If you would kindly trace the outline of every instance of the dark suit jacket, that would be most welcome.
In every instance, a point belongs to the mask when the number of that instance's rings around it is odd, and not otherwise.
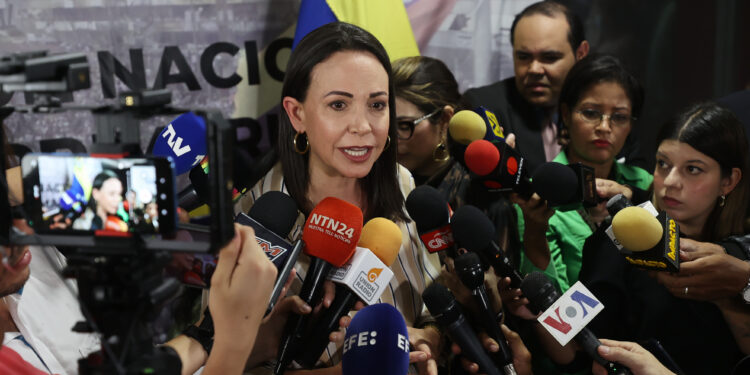
[[[516,136],[516,149],[526,160],[528,171],[532,173],[540,165],[546,162],[546,158],[542,138],[541,113],[526,101],[516,89],[513,76],[502,81],[496,82],[490,85],[467,90],[464,94],[464,99],[474,107],[483,106],[493,112],[497,117],[506,134],[513,132]]]
[[[717,100],[718,103],[723,105],[733,111],[738,118],[743,123],[745,130],[745,135],[750,143],[750,90],[745,90],[743,91],[736,92]]]

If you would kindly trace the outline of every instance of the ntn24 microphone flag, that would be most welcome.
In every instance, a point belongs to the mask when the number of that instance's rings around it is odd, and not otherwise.
[[[311,31],[325,24],[338,21],[350,23],[360,27],[373,34],[383,45],[392,61],[400,58],[419,55],[419,50],[402,0],[302,0],[293,45],[294,49],[301,39]]]

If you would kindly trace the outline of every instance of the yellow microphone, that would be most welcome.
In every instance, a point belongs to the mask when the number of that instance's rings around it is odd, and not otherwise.
[[[612,220],[612,231],[617,241],[631,253],[626,255],[626,260],[633,265],[643,268],[654,270],[674,272],[679,271],[679,228],[676,222],[663,211],[656,216],[643,207],[631,206],[622,209],[615,214]]]
[[[635,252],[645,251],[651,249],[658,244],[662,237],[663,233],[663,229],[657,218],[644,208],[636,206],[632,206],[621,209],[612,219],[612,228],[615,236],[620,243],[628,250]]]
[[[366,248],[373,252],[384,264],[390,267],[395,260],[399,253],[402,241],[402,233],[397,224],[390,220],[382,217],[377,217],[368,221],[363,227],[359,241],[357,246]]]
[[[475,112],[470,110],[463,110],[456,113],[450,120],[448,129],[451,137],[456,141],[464,145],[468,145],[473,141],[484,138],[487,130],[487,127],[483,118]]]

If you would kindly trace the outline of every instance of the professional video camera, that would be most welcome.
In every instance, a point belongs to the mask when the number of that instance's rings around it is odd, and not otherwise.
[[[176,241],[172,238],[176,229],[176,197],[174,163],[169,158],[146,156],[141,152],[139,130],[140,120],[156,115],[187,113],[169,106],[171,95],[166,89],[123,94],[113,105],[91,106],[65,106],[49,98],[90,87],[88,65],[84,54],[49,55],[37,52],[0,58],[0,91],[33,93],[38,100],[30,106],[4,109],[40,113],[50,113],[69,110],[86,110],[93,114],[97,126],[91,155],[29,154],[22,159],[22,167],[25,213],[36,234],[23,236],[11,230],[10,206],[6,182],[0,180],[0,240],[3,244],[56,246],[75,249],[67,252],[68,265],[63,275],[76,278],[83,312],[88,321],[77,325],[75,331],[101,333],[102,350],[78,362],[80,374],[180,373],[181,364],[175,353],[169,349],[154,347],[152,321],[164,305],[181,291],[182,286],[177,280],[163,276],[163,268],[171,258],[170,252],[211,253],[225,245],[234,235],[231,195],[235,132],[218,111],[191,111],[205,122],[207,159],[210,164],[207,175],[209,208],[211,213],[209,242]],[[103,218],[90,208],[109,204],[97,195],[104,189],[105,183],[121,195],[118,203]],[[5,172],[5,151],[0,144],[0,166]],[[4,137],[4,129],[0,125],[0,137]]]

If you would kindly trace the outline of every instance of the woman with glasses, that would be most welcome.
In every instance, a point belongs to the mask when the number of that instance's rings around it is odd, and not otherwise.
[[[398,162],[411,171],[417,185],[427,184],[439,189],[445,194],[447,200],[453,201],[468,174],[451,156],[449,148],[448,124],[454,113],[460,109],[462,100],[454,76],[441,60],[428,57],[417,56],[399,59],[393,64],[396,101],[398,148]]]
[[[643,201],[649,197],[645,192],[652,182],[652,176],[644,170],[637,167],[625,165],[615,160],[632,129],[643,104],[642,88],[634,77],[628,73],[617,59],[609,56],[588,56],[577,63],[568,74],[561,90],[559,106],[563,129],[561,133],[565,146],[553,161],[564,164],[580,163],[595,170],[597,194],[605,200],[619,193],[635,201]],[[524,246],[519,267],[522,273],[541,270],[564,292],[577,281],[581,265],[581,254],[584,242],[600,224],[607,215],[604,202],[592,208],[579,207],[566,211],[551,209],[535,194],[529,201],[514,197],[520,208],[519,219],[519,230]]]

